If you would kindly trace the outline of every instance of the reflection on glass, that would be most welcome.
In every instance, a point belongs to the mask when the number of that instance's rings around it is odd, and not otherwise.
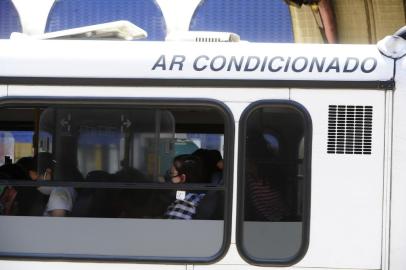
[[[245,192],[244,197],[244,221],[242,227],[242,247],[246,255],[253,260],[261,262],[287,261],[299,253],[302,245],[303,233],[303,193],[303,154],[300,144],[303,148],[304,126],[304,120],[302,114],[293,107],[278,105],[270,105],[255,109],[250,114],[246,123],[246,127],[244,177]],[[302,159],[298,158],[301,152]]]
[[[24,170],[21,175],[9,172],[10,168],[2,168],[5,172],[0,179],[18,179],[25,182],[12,188],[19,192],[15,198],[14,211],[8,211],[8,214],[24,216],[60,216],[106,218],[140,218],[165,219],[168,207],[179,198],[175,195],[179,187],[172,184],[168,173],[172,167],[175,155],[186,154],[197,158],[201,164],[202,174],[194,181],[185,181],[186,190],[180,190],[188,196],[192,194],[205,194],[198,202],[199,206],[193,214],[193,219],[222,220],[224,215],[223,169],[221,153],[224,141],[223,124],[215,110],[199,110],[194,108],[192,113],[188,110],[180,112],[160,109],[113,109],[65,107],[59,108],[52,107],[44,109],[37,109],[34,113],[40,113],[38,136],[38,153],[33,157],[30,152],[17,164],[11,164],[18,167],[15,171]],[[202,114],[220,124],[215,133],[203,133],[211,130],[196,128],[195,120],[199,117],[189,115]],[[192,139],[202,147],[216,147],[217,149],[198,148],[193,142],[194,148],[179,148],[179,138]],[[10,148],[15,148],[13,133],[7,132],[3,144]],[[182,122],[182,131],[190,131],[185,133],[175,133],[176,119]],[[190,184],[202,185],[197,191],[186,186]],[[206,190],[204,185],[218,186],[218,190]],[[214,162],[209,154],[218,153]],[[188,121],[192,121],[192,129],[187,125]],[[221,163],[221,169],[217,167],[217,163]],[[32,142],[33,132],[29,133]]]
[[[170,110],[144,107],[130,108],[108,108],[98,106],[85,108],[63,106],[59,107],[27,109],[0,109],[0,118],[7,119],[12,114],[15,122],[10,123],[19,127],[25,124],[36,132],[31,132],[30,141],[39,141],[35,153],[29,152],[17,161],[11,159],[7,165],[0,166],[0,197],[0,233],[3,237],[0,247],[0,254],[67,257],[73,256],[121,258],[158,257],[166,259],[183,258],[201,261],[215,257],[223,246],[224,235],[225,183],[221,173],[213,183],[210,173],[179,185],[165,180],[166,172],[171,169],[175,155],[179,149],[176,144],[175,134],[188,134],[195,138],[212,137],[202,147],[214,141],[224,141],[224,124],[222,114],[216,109],[210,108],[173,106]],[[184,200],[190,194],[205,194],[196,206],[190,220],[171,220],[165,214],[171,204]],[[0,142],[9,150],[15,150],[16,144],[8,132]],[[195,150],[212,151],[198,148],[184,154],[192,155]],[[198,122],[204,118],[203,124]]]

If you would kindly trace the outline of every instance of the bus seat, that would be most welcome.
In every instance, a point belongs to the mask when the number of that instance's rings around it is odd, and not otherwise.
[[[221,191],[208,191],[201,201],[197,209],[194,219],[205,220],[222,220],[223,218],[223,208],[222,208],[224,204],[224,193]]]
[[[96,209],[102,208],[101,204],[104,202],[101,200],[104,196],[105,190],[101,189],[92,189],[85,188],[77,190],[77,197],[73,206],[72,210],[71,215],[77,217],[95,217],[100,215],[100,211]],[[100,170],[90,171],[86,176],[86,182],[103,182],[107,181],[111,178],[110,174],[104,171]]]

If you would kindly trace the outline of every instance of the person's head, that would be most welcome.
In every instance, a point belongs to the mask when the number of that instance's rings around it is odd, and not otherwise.
[[[32,180],[36,180],[38,179],[38,175],[35,161],[33,157],[22,157],[15,163],[24,169],[27,173],[30,179]]]
[[[219,160],[216,164],[216,168],[217,167],[219,171],[223,171],[224,167],[224,160],[223,159]]]
[[[223,166],[221,153],[217,150],[211,149],[204,149],[200,148],[191,154],[198,157],[202,160],[203,164],[203,176],[206,180],[210,180],[214,172],[221,171],[223,170]]]
[[[11,179],[16,180],[26,180],[28,179],[28,175],[24,169],[20,166],[16,164],[5,164],[1,166],[0,167],[0,172],[2,179],[7,179],[7,180]]]
[[[53,158],[51,153],[43,152],[39,153],[38,154],[38,155],[33,158],[34,163],[37,167],[37,172],[38,176],[37,179],[46,180],[51,180],[52,178],[52,174],[55,168],[56,162]]]
[[[220,170],[221,172],[223,169],[223,160],[220,152],[217,150],[211,149],[213,150],[208,150],[208,154],[207,152],[209,162],[212,169],[212,170],[216,171]]]
[[[188,183],[198,182],[202,180],[202,174],[203,176],[202,167],[202,162],[200,158],[196,156],[192,155],[181,155],[176,157],[175,157],[171,168],[170,173],[172,183],[181,183],[190,182]]]

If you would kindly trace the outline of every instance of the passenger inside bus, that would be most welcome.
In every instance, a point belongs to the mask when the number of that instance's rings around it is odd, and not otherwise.
[[[248,201],[247,214],[248,215],[247,220],[264,221],[281,221],[290,214],[281,192],[281,188],[277,185],[278,181],[269,176],[259,174],[258,168],[254,162],[247,160],[246,170],[247,188],[246,187],[247,197],[251,199]]]
[[[106,189],[81,188],[83,189],[77,189],[77,196],[74,204],[72,210],[71,215],[75,217],[112,217],[112,210],[109,208],[110,202],[105,200],[109,195]],[[95,183],[100,182],[109,182],[113,177],[112,175],[104,171],[100,170],[96,170],[88,173],[85,178],[85,182],[91,182]]]
[[[15,119],[13,125],[20,123],[33,139],[22,142],[15,139],[2,142],[4,146],[16,150],[10,155],[19,158],[18,165],[24,176],[25,183],[13,185],[15,190],[28,189],[32,194],[23,196],[23,191],[18,195],[20,207],[12,213],[21,216],[55,216],[115,218],[167,218],[167,208],[174,204],[177,186],[171,185],[179,178],[170,177],[164,182],[165,170],[173,164],[173,157],[185,154],[199,161],[201,169],[197,178],[189,176],[181,180],[185,185],[186,193],[206,194],[199,197],[199,203],[191,217],[195,219],[223,219],[224,202],[222,154],[216,149],[223,149],[224,124],[214,109],[211,118],[215,120],[213,125],[203,125],[195,124],[198,115],[207,114],[207,110],[192,108],[186,110],[138,109],[116,109],[104,110],[100,109],[86,110],[82,108],[50,108],[16,110],[11,113]],[[18,176],[3,176],[4,184],[18,180]],[[200,192],[192,191],[188,183],[198,183]],[[34,152],[39,152],[38,157],[27,156]],[[15,132],[11,125],[11,137]]]
[[[38,189],[34,187],[19,187],[20,189],[24,188],[25,192],[19,192],[19,208],[18,215],[29,216],[39,216],[43,215],[48,199],[48,196],[42,194]],[[35,182],[39,177],[37,170],[37,157],[21,157],[16,163],[24,172],[28,177],[26,178]]]
[[[153,210],[158,206],[154,191],[141,189],[116,189],[114,190],[108,190],[107,192],[109,200],[112,199],[112,206],[107,206],[113,217],[126,218],[149,218],[154,217],[162,212],[162,207],[158,212]],[[118,182],[143,183],[152,181],[139,170],[132,167],[127,167],[127,166],[112,175],[113,181]]]
[[[72,187],[59,187],[45,186],[41,186],[37,189],[44,195],[49,195],[49,198],[46,207],[44,211],[44,215],[47,216],[62,217],[68,215],[72,210],[73,205],[76,198],[76,190]],[[50,153],[43,152],[38,154],[38,180],[49,181],[53,179],[53,175],[56,170],[56,163]],[[63,174],[64,178],[73,176],[75,171],[67,167],[60,171],[67,173]]]
[[[193,154],[201,157],[203,161],[204,167],[203,171],[206,172],[207,183],[217,186],[223,185],[223,174],[224,162],[221,155],[220,151],[212,149],[201,149],[196,150]],[[206,220],[218,220],[223,219],[223,212],[222,207],[224,200],[223,192],[216,191],[214,190],[206,191],[206,195],[202,199],[196,213],[194,217],[195,219]]]
[[[7,185],[3,190],[0,196],[0,215],[17,215],[21,212],[26,211],[29,205],[27,203],[31,194],[29,194],[29,189],[19,186],[15,186]],[[8,180],[12,180],[23,181],[28,179],[28,176],[24,172],[20,166],[15,164],[5,164],[0,167],[0,179]]]
[[[63,187],[41,186],[37,187],[21,186],[8,186],[1,195],[1,199],[3,207],[2,214],[7,215],[32,216],[66,216],[72,209],[76,194],[74,188],[70,187]],[[40,153],[36,157],[24,157],[20,159],[14,164],[6,164],[0,167],[1,179],[9,180],[44,181],[52,180],[55,167],[55,163],[52,158],[52,155],[48,153]],[[37,170],[37,164],[40,164],[40,168]]]
[[[285,156],[291,151],[286,151],[286,146],[281,138],[286,138],[286,136],[280,136],[279,129],[276,125],[272,126],[267,126],[260,121],[259,117],[250,122],[247,130],[246,143],[245,175],[246,183],[245,189],[246,197],[245,219],[252,221],[283,221],[291,218],[291,209],[286,200],[288,191],[286,187],[288,182],[289,161]]]
[[[190,183],[194,183],[202,181],[203,171],[203,164],[200,158],[196,156],[192,155],[182,155],[174,158],[174,160],[171,169],[171,177],[172,183],[177,184]],[[201,192],[193,192],[177,191],[176,200],[170,205],[164,215],[169,219],[181,219],[188,220],[192,219],[196,212],[200,202],[207,193]]]
[[[205,149],[201,148],[197,150],[191,154],[200,157],[203,162],[203,179],[209,183],[215,184],[219,184],[222,180],[223,161],[222,158],[220,151],[212,149]]]

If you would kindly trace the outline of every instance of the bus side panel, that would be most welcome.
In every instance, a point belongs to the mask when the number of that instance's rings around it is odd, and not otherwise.
[[[118,87],[110,86],[74,86],[42,85],[10,85],[8,88],[8,96],[23,97],[86,97],[97,98],[101,97],[124,98],[134,98],[138,97],[145,98],[192,98],[215,99],[228,102],[246,103],[255,101],[259,99],[287,99],[289,94],[287,89],[273,89],[264,93],[264,89],[256,88],[233,88],[231,95],[229,87],[219,88],[221,87],[206,87],[202,88],[192,87],[166,87],[162,86],[144,87],[122,86]]]
[[[344,90],[322,89],[318,90],[300,89],[291,89],[291,99],[300,103],[308,110],[311,116],[313,126],[311,174],[311,207],[310,240],[308,252],[303,260],[299,262],[299,266],[316,267],[381,269],[381,258],[383,175],[385,96],[385,91],[373,90]],[[339,129],[340,121],[345,119],[344,124],[335,136],[338,145],[340,134],[345,134],[344,151],[347,147],[346,143],[352,135],[348,135],[351,119],[349,106],[355,106],[362,111],[372,107],[372,147],[370,153],[355,154],[350,152],[340,154],[338,150],[328,154],[329,122],[337,120],[335,127]],[[335,108],[340,114],[328,113]]]
[[[26,260],[24,261],[0,261],[0,269],[17,270],[25,269],[40,270],[46,269],[75,270],[95,270],[93,269],[102,270],[109,270],[113,269],[116,270],[185,270],[187,265],[174,265],[152,264],[145,264],[123,263],[102,263],[80,262],[63,262],[41,261],[32,261]]]
[[[398,71],[398,75],[396,79],[396,90],[394,91],[393,116],[393,143],[392,174],[391,203],[390,258],[390,270],[403,270],[406,266],[406,180],[406,172],[405,170],[406,160],[406,80],[404,74],[406,67],[406,60],[404,57],[403,60],[398,62],[396,70]]]

